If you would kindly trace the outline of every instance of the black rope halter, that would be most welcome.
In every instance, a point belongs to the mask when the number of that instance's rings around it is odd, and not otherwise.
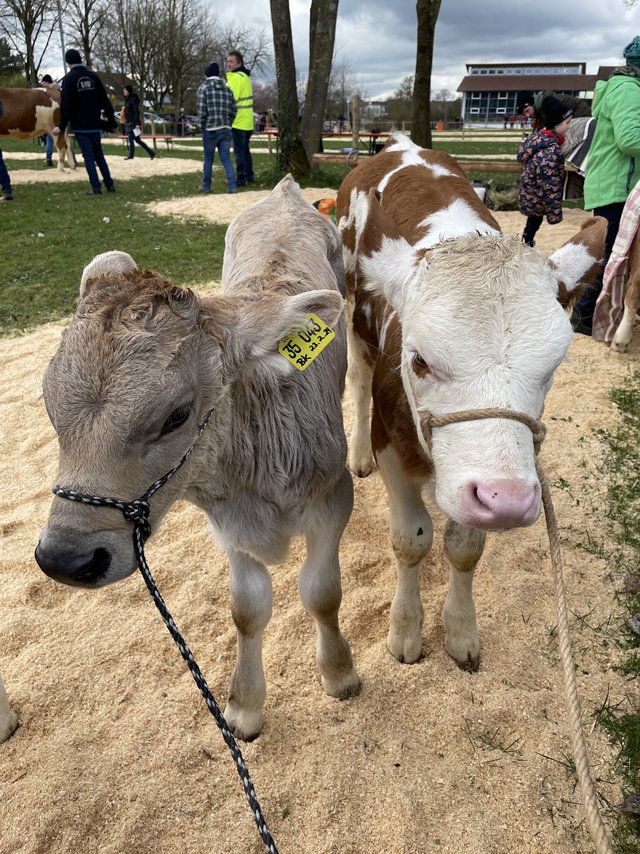
[[[255,822],[266,849],[271,854],[278,854],[278,849],[271,835],[256,796],[253,783],[239,747],[189,648],[174,621],[153,579],[144,554],[144,543],[151,533],[151,527],[148,519],[150,511],[149,499],[159,489],[168,482],[187,460],[208,423],[213,410],[210,410],[199,425],[196,438],[177,464],[151,485],[140,497],[129,502],[110,497],[93,496],[55,485],[52,491],[59,497],[94,506],[111,507],[120,510],[125,518],[133,523],[133,540],[135,557],[146,585],[167,627],[190,671],[193,678],[231,753]]]

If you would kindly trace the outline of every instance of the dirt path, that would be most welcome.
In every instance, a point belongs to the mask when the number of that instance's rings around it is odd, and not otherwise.
[[[522,532],[490,536],[475,585],[482,650],[481,671],[473,676],[458,670],[444,652],[440,614],[446,591],[446,571],[441,546],[444,519],[435,512],[436,543],[423,571],[425,659],[413,666],[401,666],[386,652],[385,641],[395,570],[388,540],[386,497],[378,473],[355,483],[356,506],[342,544],[343,592],[342,624],[364,685],[360,697],[342,704],[323,695],[314,661],[314,630],[297,597],[297,574],[304,544],[294,541],[289,562],[274,569],[274,616],[267,632],[264,655],[268,686],[265,730],[258,740],[242,747],[266,816],[282,854],[415,854],[433,851],[481,854],[590,851],[574,781],[564,768],[570,749],[554,631],[556,616],[543,521]],[[59,341],[62,325],[54,323],[28,336],[0,341],[2,567],[0,573],[0,668],[21,726],[0,749],[0,847],[1,854],[205,854],[258,854],[262,849],[229,754],[138,575],[108,589],[92,592],[58,586],[41,575],[32,557],[56,476],[57,445],[41,399],[41,376]],[[615,428],[618,416],[607,395],[638,364],[638,340],[623,358],[578,335],[549,395],[544,418],[550,429],[541,457],[552,483],[568,482],[553,492],[562,533],[571,612],[590,617],[572,621],[575,657],[594,776],[608,779],[614,750],[597,726],[591,733],[591,714],[607,695],[622,697],[629,687],[616,671],[616,644],[602,645],[606,622],[616,607],[604,562],[577,545],[587,538],[607,544],[607,526],[597,507],[603,487],[595,473],[605,450],[594,430]],[[201,512],[180,503],[148,546],[148,559],[164,597],[223,707],[234,659],[235,635],[229,611],[224,555],[210,542]],[[209,197],[175,202],[174,216],[202,215],[221,220],[260,193],[235,197]],[[571,211],[562,225],[542,228],[539,245],[549,250],[575,231],[584,214]],[[507,231],[523,227],[519,214],[497,214]],[[600,788],[615,803],[620,793],[606,781]]]

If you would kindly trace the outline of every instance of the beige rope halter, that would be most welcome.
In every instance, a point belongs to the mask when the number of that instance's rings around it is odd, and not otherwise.
[[[571,648],[561,554],[556,519],[548,482],[537,456],[546,433],[546,428],[543,423],[524,413],[498,408],[468,410],[437,417],[427,412],[419,412],[421,429],[426,443],[431,448],[432,432],[434,428],[467,421],[495,418],[504,418],[521,422],[531,429],[536,457],[536,469],[540,484],[550,546],[551,562],[555,586],[558,618],[558,637],[560,657],[563,671],[573,753],[584,803],[589,830],[598,854],[613,854],[613,849],[601,816],[596,791],[591,774],[581,717],[581,712]]]

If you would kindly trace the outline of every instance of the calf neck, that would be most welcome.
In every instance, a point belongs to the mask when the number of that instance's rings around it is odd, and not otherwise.
[[[595,217],[550,258],[523,244],[519,236],[504,236],[453,157],[419,148],[403,135],[390,140],[380,154],[357,166],[342,183],[337,200],[337,216],[344,243],[349,345],[349,383],[356,413],[350,445],[350,466],[359,477],[368,475],[375,459],[389,494],[392,542],[398,566],[398,585],[392,605],[388,646],[398,660],[412,662],[421,656],[422,607],[418,587],[419,564],[432,545],[432,523],[420,495],[424,483],[431,485],[437,504],[448,518],[444,548],[451,565],[449,594],[443,611],[447,651],[463,668],[478,668],[479,646],[471,588],[473,570],[482,553],[486,530],[500,530],[533,524],[540,512],[540,485],[536,474],[533,435],[525,422],[503,419],[473,420],[439,426],[428,440],[421,426],[427,416],[441,417],[470,410],[505,409],[538,421],[554,374],[571,341],[571,328],[563,306],[596,274],[604,240],[605,221]],[[373,396],[373,415],[369,426],[369,408]]]
[[[271,578],[265,566],[284,561],[292,535],[304,534],[308,552],[298,580],[302,603],[317,621],[317,661],[326,692],[342,698],[359,690],[348,644],[339,631],[338,616],[341,594],[338,546],[354,502],[340,407],[346,366],[346,333],[342,310],[343,267],[338,229],[304,201],[297,185],[288,176],[262,201],[238,216],[227,231],[222,295],[201,298],[138,266],[126,253],[108,253],[95,259],[83,273],[79,306],[45,375],[44,400],[60,442],[59,484],[81,492],[132,500],[175,464],[196,438],[199,424],[210,411],[209,423],[186,463],[151,499],[150,523],[153,534],[176,499],[185,498],[203,509],[229,560],[232,613],[237,629],[238,654],[224,717],[241,738],[254,738],[262,727],[265,686],[261,654],[262,636],[271,614]],[[136,568],[130,526],[116,510],[90,507],[55,498],[36,551],[36,560],[47,574],[66,583],[95,587],[129,576]],[[307,324],[311,312],[335,329],[335,338],[303,372],[295,369],[276,349],[280,338]]]

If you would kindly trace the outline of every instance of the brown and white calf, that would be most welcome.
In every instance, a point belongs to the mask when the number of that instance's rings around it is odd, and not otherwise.
[[[340,238],[336,227],[304,200],[296,183],[287,175],[265,199],[238,215],[227,231],[221,294],[201,298],[148,270],[141,271],[125,252],[96,257],[84,274],[79,305],[44,379],[44,401],[60,442],[59,483],[78,491],[132,500],[179,460],[196,437],[199,424],[211,409],[210,420],[187,463],[151,499],[150,527],[154,533],[172,504],[183,497],[204,510],[215,538],[228,555],[232,615],[237,629],[237,658],[224,717],[239,737],[250,739],[261,731],[266,687],[262,663],[262,636],[272,612],[272,587],[267,565],[283,562],[293,535],[305,535],[307,551],[298,582],[303,606],[316,618],[317,659],[325,692],[337,698],[356,693],[360,684],[337,619],[341,598],[339,542],[352,510],[353,494],[341,408],[346,368],[346,325],[342,315],[344,274]],[[116,510],[86,506],[56,497],[35,553],[43,572],[64,583],[96,587],[127,577],[136,570],[131,527]],[[294,329],[307,326],[310,312],[335,329],[335,339],[301,372],[278,352],[278,342]]]
[[[426,482],[434,489],[436,503],[448,518],[443,546],[450,563],[450,587],[443,614],[447,651],[463,668],[478,669],[479,644],[472,593],[472,573],[484,549],[485,531],[533,524],[540,511],[540,485],[536,474],[532,433],[524,423],[503,419],[478,420],[438,427],[429,442],[420,427],[424,413],[440,416],[478,408],[511,409],[539,420],[555,369],[566,355],[572,329],[563,307],[580,283],[595,275],[604,240],[604,220],[596,219],[549,258],[522,243],[519,236],[504,236],[453,157],[417,147],[407,137],[397,136],[374,158],[358,164],[342,183],[337,198],[337,218],[344,245],[349,346],[348,381],[356,412],[350,444],[350,466],[358,476],[367,476],[376,461],[388,492],[392,543],[397,562],[398,583],[391,609],[388,648],[399,661],[414,662],[420,657],[423,612],[419,592],[419,566],[432,545],[432,522],[420,495]],[[374,412],[369,426],[371,396]]]
[[[76,160],[64,134],[53,135],[53,128],[60,123],[60,91],[48,86],[43,88],[29,89],[0,88],[0,136],[27,140],[48,134],[54,138],[58,153],[58,170],[63,171],[65,162],[72,169],[76,169]]]

